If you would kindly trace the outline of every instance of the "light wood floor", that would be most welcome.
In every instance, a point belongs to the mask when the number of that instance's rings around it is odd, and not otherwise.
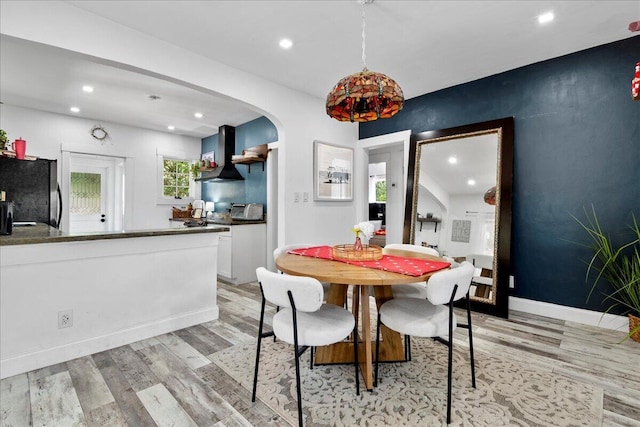
[[[219,282],[218,298],[221,319],[136,343],[5,379],[1,383],[0,418],[3,426],[180,426],[285,425],[284,421],[263,404],[250,402],[250,393],[212,363],[206,356],[238,344],[255,341],[259,312],[259,290],[256,284],[234,286]],[[622,334],[603,329],[511,311],[509,320],[474,314],[474,346],[477,350],[523,361],[527,363],[546,367],[584,382],[593,383],[603,388],[604,426],[640,426],[640,344],[629,340],[617,345]]]

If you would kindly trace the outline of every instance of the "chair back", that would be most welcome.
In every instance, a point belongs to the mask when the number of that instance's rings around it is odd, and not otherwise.
[[[316,279],[308,277],[278,274],[270,271],[263,267],[258,267],[256,271],[257,278],[262,288],[262,291],[265,299],[275,305],[281,307],[291,308],[291,304],[287,292],[291,291],[295,305],[296,311],[313,312],[318,310],[322,306],[324,297],[324,291],[321,283]]]
[[[316,244],[294,243],[296,244],[290,244],[281,246],[277,248],[273,251],[273,260],[275,261],[280,255],[289,251],[290,250],[300,248],[304,248],[318,246],[317,244]]]
[[[391,243],[386,245],[383,249],[384,254],[386,249],[395,250],[399,250],[415,252],[436,256],[440,256],[439,252],[436,249],[419,245],[407,244]]]
[[[458,286],[453,301],[457,301],[465,296],[469,289],[474,271],[474,267],[469,261],[464,261],[456,268],[440,271],[432,275],[427,282],[427,298],[433,305],[441,305],[449,302],[455,285]]]
[[[466,256],[466,260],[472,263],[476,268],[489,270],[493,270],[493,255],[475,254],[470,254]]]

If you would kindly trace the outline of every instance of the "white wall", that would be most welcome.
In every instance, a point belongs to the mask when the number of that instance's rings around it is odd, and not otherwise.
[[[2,104],[0,108],[0,127],[8,132],[11,138],[21,137],[27,141],[27,154],[39,157],[58,160],[58,180],[62,185],[62,159],[61,150],[127,158],[128,165],[125,188],[125,229],[168,228],[168,220],[171,216],[171,205],[156,205],[156,198],[158,189],[157,168],[157,152],[189,159],[199,159],[201,144],[198,138],[176,135],[105,122],[99,122],[63,115],[10,106]],[[90,134],[90,128],[99,123],[109,132],[109,139],[102,141],[95,140]],[[66,230],[68,226],[68,215],[63,221],[62,228]]]
[[[349,242],[354,238],[350,229],[356,219],[356,206],[365,195],[356,195],[353,202],[332,203],[307,202],[294,203],[293,192],[313,192],[313,140],[319,140],[351,147],[356,145],[358,128],[357,124],[339,122],[326,115],[323,99],[289,89],[256,76],[227,66],[122,26],[62,2],[54,1],[32,1],[28,2],[0,2],[0,31],[4,34],[50,45],[93,56],[113,65],[166,77],[176,82],[186,82],[205,91],[221,94],[242,101],[271,120],[277,128],[279,137],[278,204],[278,243],[309,241],[328,244]],[[363,180],[366,174],[356,174],[356,179]]]
[[[446,236],[448,255],[454,257],[464,256],[474,253],[483,253],[482,249],[481,234],[482,224],[487,217],[495,218],[495,207],[484,202],[484,193],[479,193],[474,195],[465,195],[451,196],[451,210],[448,216],[448,221],[449,227]],[[471,221],[470,239],[469,243],[451,241],[451,225],[453,220],[462,220]]]

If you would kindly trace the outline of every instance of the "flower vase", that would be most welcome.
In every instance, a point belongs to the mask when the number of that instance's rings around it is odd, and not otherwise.
[[[356,235],[356,239],[353,248],[354,251],[362,251],[363,249],[362,243],[360,237]]]

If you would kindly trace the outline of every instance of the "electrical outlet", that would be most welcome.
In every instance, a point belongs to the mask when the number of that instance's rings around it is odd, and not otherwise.
[[[303,195],[303,202],[305,202],[305,203],[309,201],[309,194],[308,192],[304,192]]]
[[[73,310],[69,309],[69,310],[58,311],[58,329],[67,328],[73,326]]]
[[[515,277],[512,275],[510,275],[509,278],[509,288],[514,289],[515,287]]]
[[[300,201],[300,193],[298,192],[294,192],[294,203],[299,203]]]

